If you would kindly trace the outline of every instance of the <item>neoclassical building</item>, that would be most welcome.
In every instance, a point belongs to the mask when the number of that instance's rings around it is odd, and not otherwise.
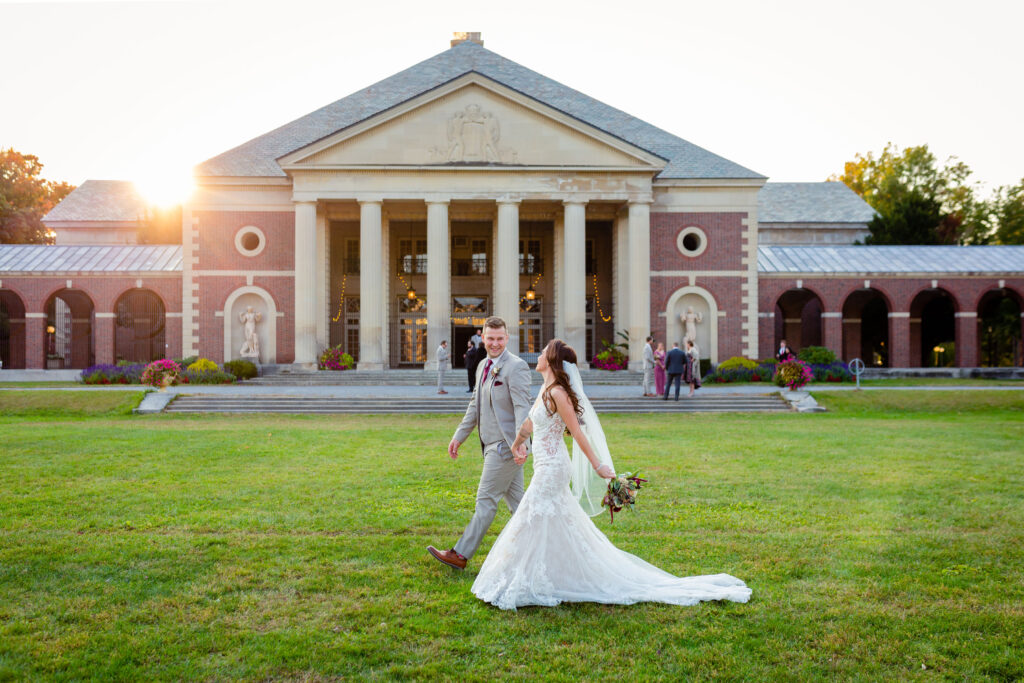
[[[458,362],[471,334],[489,314],[511,322],[511,347],[532,361],[548,338],[558,335],[591,358],[607,342],[628,341],[631,366],[639,367],[646,335],[670,342],[683,339],[682,315],[693,309],[701,354],[715,362],[731,356],[766,357],[782,335],[797,347],[819,343],[877,365],[980,364],[987,309],[1015,310],[1018,336],[1010,354],[1019,365],[1021,305],[1024,294],[1024,248],[855,247],[874,212],[840,183],[768,183],[766,177],[497,55],[470,33],[434,57],[196,166],[196,192],[184,206],[181,246],[131,245],[129,225],[138,200],[124,183],[89,180],[45,218],[62,238],[55,247],[0,247],[0,345],[5,367],[71,366],[155,357],[200,355],[221,362],[238,356],[243,334],[239,314],[251,305],[260,312],[261,361],[312,368],[322,348],[339,345],[356,357],[360,369],[431,367],[437,344],[449,339]],[[946,341],[955,357],[932,355]]]

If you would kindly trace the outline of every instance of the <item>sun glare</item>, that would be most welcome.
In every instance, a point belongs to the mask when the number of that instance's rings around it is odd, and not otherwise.
[[[190,174],[167,171],[147,174],[137,179],[135,185],[138,191],[147,202],[161,208],[168,208],[179,205],[186,201],[194,190],[194,184]]]

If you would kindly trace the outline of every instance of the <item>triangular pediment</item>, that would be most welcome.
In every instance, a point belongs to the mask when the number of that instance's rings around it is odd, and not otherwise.
[[[279,165],[286,170],[403,166],[422,167],[511,166],[519,168],[556,168],[642,170],[660,171],[665,165],[665,160],[477,74],[468,75],[360,123],[326,137],[280,158]]]

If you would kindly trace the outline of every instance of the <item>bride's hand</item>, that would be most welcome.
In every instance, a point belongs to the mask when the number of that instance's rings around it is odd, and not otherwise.
[[[528,453],[527,444],[523,443],[513,452],[513,457],[516,464],[520,465],[524,464],[527,458]]]
[[[602,464],[597,470],[597,474],[602,477],[608,479],[614,479],[616,475],[612,468],[606,464]]]

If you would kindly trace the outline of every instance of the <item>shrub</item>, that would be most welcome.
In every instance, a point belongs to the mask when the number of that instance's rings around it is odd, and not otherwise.
[[[829,365],[837,361],[837,357],[835,353],[826,347],[816,346],[809,346],[804,348],[797,354],[797,358],[805,363],[812,364]]]
[[[160,388],[172,385],[177,384],[182,373],[181,366],[173,360],[169,359],[161,359],[146,365],[141,376],[141,383]]]
[[[329,347],[319,356],[318,369],[340,371],[354,368],[355,362],[353,358],[350,354],[343,352],[340,345],[333,347]]]
[[[233,375],[223,372],[218,369],[203,371],[195,371],[188,369],[181,375],[180,380],[182,384],[227,384],[232,383],[236,380]]]
[[[117,365],[101,364],[90,366],[82,371],[80,381],[85,384],[96,385],[123,384],[139,384],[146,365],[141,363],[131,364],[118,363]]]
[[[854,381],[854,376],[849,370],[847,364],[840,362],[836,362],[829,364],[811,364],[811,369],[814,381],[840,382],[849,381]]]
[[[189,357],[174,359],[174,360],[180,367],[185,368],[199,360],[199,356],[189,356]]]
[[[200,358],[186,367],[188,371],[196,373],[207,373],[216,371],[220,371],[218,365],[212,361],[204,358]]]
[[[813,379],[813,373],[809,364],[799,360],[790,360],[777,364],[775,374],[772,380],[779,386],[784,386],[794,391],[799,389],[804,386]]]
[[[752,370],[758,366],[757,362],[743,357],[732,357],[719,364],[717,369],[720,371],[741,368]]]
[[[628,351],[628,343],[624,343],[614,344],[606,340],[602,340],[603,350],[595,355],[591,360],[591,365],[593,368],[613,371],[624,369],[628,367],[628,358],[624,348]],[[622,335],[624,333],[620,332],[618,334]]]
[[[245,380],[255,378],[258,374],[258,370],[255,364],[246,360],[232,360],[224,363],[224,367],[225,371],[233,375],[238,380]]]

